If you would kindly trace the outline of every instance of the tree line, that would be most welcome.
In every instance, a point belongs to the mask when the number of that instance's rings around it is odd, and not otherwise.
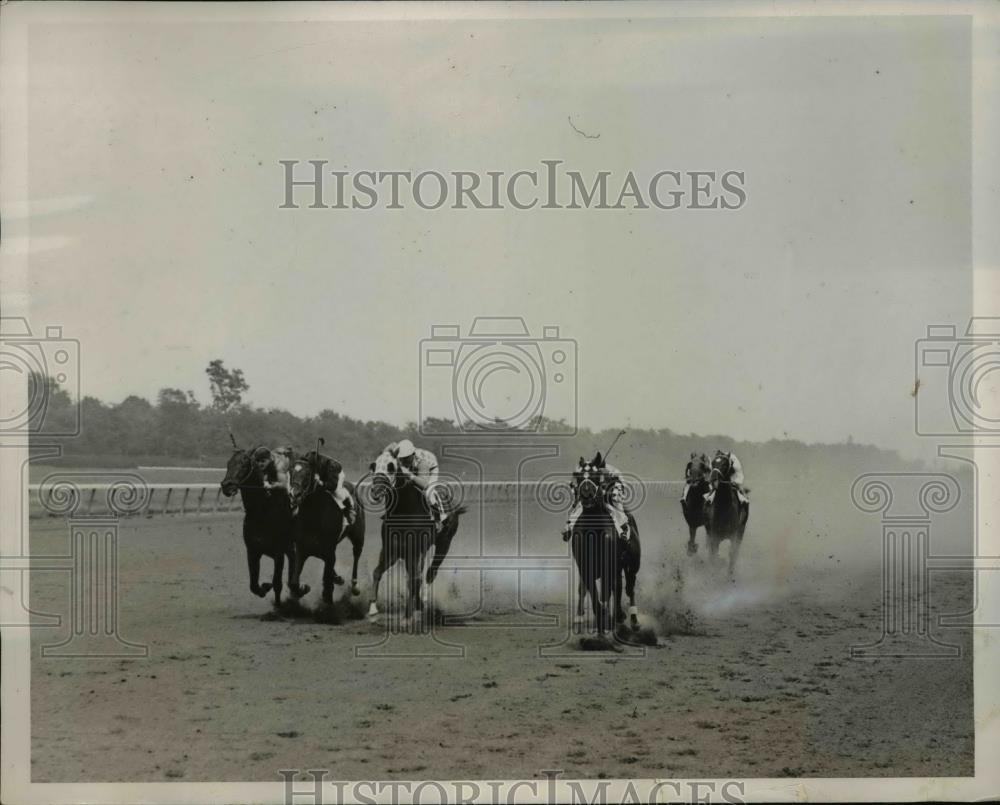
[[[462,477],[535,478],[570,467],[581,455],[589,458],[613,442],[618,429],[594,430],[582,428],[573,436],[557,435],[563,426],[543,419],[536,422],[532,434],[519,438],[469,438],[466,428],[448,420],[426,420],[424,430],[438,435],[424,437],[417,422],[399,425],[377,420],[364,421],[327,409],[312,417],[303,417],[282,409],[254,407],[243,399],[249,387],[241,371],[227,369],[220,359],[208,365],[210,403],[201,403],[190,389],[161,388],[154,402],[133,394],[118,403],[108,403],[87,395],[77,402],[51,378],[33,378],[32,383],[47,385],[45,421],[70,421],[79,404],[80,435],[43,441],[61,443],[66,464],[125,467],[147,464],[173,464],[213,467],[223,466],[233,450],[229,432],[241,447],[288,445],[302,452],[313,448],[320,436],[326,441],[324,451],[337,458],[348,470],[360,471],[389,443],[406,437],[438,454],[443,470]],[[849,441],[837,444],[809,444],[789,439],[754,442],[737,441],[726,435],[685,435],[665,429],[630,429],[616,445],[610,463],[645,479],[679,480],[691,451],[735,450],[745,467],[751,487],[755,480],[829,478],[831,473],[848,477],[863,471],[921,469],[921,463],[902,459],[896,452]]]

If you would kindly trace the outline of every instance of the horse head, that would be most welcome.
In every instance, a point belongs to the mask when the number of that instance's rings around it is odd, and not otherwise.
[[[315,472],[312,462],[305,458],[297,458],[290,461],[288,468],[288,487],[290,504],[293,512],[297,512],[302,500],[315,489]]]
[[[593,461],[586,461],[582,456],[573,474],[573,484],[578,500],[584,507],[589,508],[597,504],[601,496],[603,483],[603,461],[599,452]]]
[[[231,497],[244,485],[253,478],[256,468],[251,457],[251,451],[237,448],[227,462],[226,474],[220,485],[223,494],[227,497]]]
[[[375,500],[382,500],[397,486],[399,466],[398,460],[390,451],[385,450],[371,463],[369,468],[372,474],[372,495]]]
[[[731,461],[730,454],[717,451],[711,462],[710,480],[716,483],[728,481],[731,473]]]

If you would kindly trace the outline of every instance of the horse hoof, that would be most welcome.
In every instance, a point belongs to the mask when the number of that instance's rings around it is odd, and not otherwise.
[[[345,583],[343,577],[335,573],[333,576],[333,585],[342,585]]]
[[[696,555],[698,547],[696,543],[689,543],[687,546],[687,552],[689,556]]]
[[[354,597],[360,595],[361,590],[357,583],[353,583],[351,589],[351,593]]]
[[[374,617],[378,615],[379,611],[375,602],[373,601],[370,605],[368,612],[368,617]]]

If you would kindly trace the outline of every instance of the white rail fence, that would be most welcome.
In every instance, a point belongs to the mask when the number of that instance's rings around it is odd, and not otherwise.
[[[243,511],[240,494],[226,498],[219,483],[147,483],[140,476],[124,475],[110,482],[95,482],[75,478],[68,473],[51,476],[42,482],[28,485],[30,517],[57,517],[99,515],[126,517],[147,517],[173,515],[239,514]],[[564,513],[571,503],[571,495],[566,478],[531,481],[443,481],[438,488],[456,505],[497,505],[534,501],[545,510]],[[672,481],[646,481],[625,478],[625,504],[634,509],[650,494],[661,495],[682,490],[683,483]],[[363,481],[358,487],[358,495],[366,509],[381,512],[382,508],[367,495],[368,483]]]

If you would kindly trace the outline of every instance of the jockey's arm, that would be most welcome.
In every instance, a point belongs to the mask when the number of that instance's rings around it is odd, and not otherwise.
[[[438,479],[438,468],[436,464],[428,465],[418,464],[414,471],[402,466],[400,470],[404,475],[422,490],[426,489],[435,483]]]
[[[333,459],[325,458],[316,475],[316,476],[322,486],[332,492],[341,486],[343,478],[343,469],[341,464],[337,461]]]

